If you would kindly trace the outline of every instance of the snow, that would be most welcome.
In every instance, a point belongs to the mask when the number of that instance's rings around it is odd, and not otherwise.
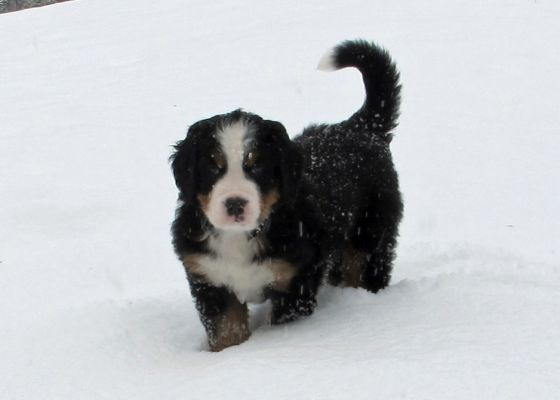
[[[0,196],[0,399],[184,399],[254,398],[351,399],[557,399],[560,395],[560,273],[559,264],[560,144],[557,94],[560,90],[560,3],[549,1],[471,1],[394,2],[355,0],[284,2],[245,0],[237,3],[129,0],[80,0],[0,16]],[[169,230],[177,195],[167,161],[173,143],[182,138],[189,122],[240,107],[283,122],[293,135],[311,122],[334,122],[348,117],[362,102],[363,90],[358,72],[346,69],[326,75],[314,69],[323,53],[343,39],[372,38],[389,49],[401,71],[403,86],[402,116],[392,146],[405,198],[405,216],[392,286],[375,296],[355,289],[325,289],[317,312],[310,318],[286,326],[268,327],[266,306],[252,309],[254,334],[247,343],[216,354],[206,352],[203,330],[191,301],[184,274],[171,249]]]

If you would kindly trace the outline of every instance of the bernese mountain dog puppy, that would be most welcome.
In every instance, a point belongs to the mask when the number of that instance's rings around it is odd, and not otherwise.
[[[185,139],[177,143],[171,159],[174,176],[179,191],[177,212],[172,227],[174,250],[185,267],[193,298],[207,334],[210,350],[217,351],[243,342],[250,337],[247,303],[272,302],[271,324],[283,323],[311,314],[315,307],[318,288],[323,281],[339,286],[362,287],[374,293],[387,286],[389,282],[403,206],[389,146],[397,121],[400,98],[399,74],[388,53],[373,43],[359,40],[342,42],[320,60],[319,69],[328,70],[355,67],[362,73],[366,94],[365,102],[359,110],[346,121],[330,125],[311,125],[292,141],[282,124],[239,110],[202,120],[191,126]]]

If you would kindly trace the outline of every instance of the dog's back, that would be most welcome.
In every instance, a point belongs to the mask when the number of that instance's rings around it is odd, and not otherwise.
[[[397,123],[400,94],[399,75],[388,53],[374,44],[363,41],[348,41],[339,45],[321,59],[319,70],[335,70],[347,67],[356,67],[362,74],[367,98],[361,108],[347,120],[333,125],[315,125],[308,127],[296,140],[306,158],[305,177],[313,187],[313,196],[322,217],[323,224],[328,234],[328,250],[332,268],[329,276],[331,283],[365,288],[374,292],[386,286],[389,281],[399,224],[403,209],[396,172],[394,168],[389,147],[392,137],[392,130]]]

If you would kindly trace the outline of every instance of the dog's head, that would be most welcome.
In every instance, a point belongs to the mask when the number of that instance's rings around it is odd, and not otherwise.
[[[278,122],[263,119],[256,115],[237,110],[231,113],[216,116],[198,122],[191,126],[185,139],[177,143],[172,160],[172,167],[176,183],[180,192],[179,199],[185,204],[200,207],[209,222],[217,229],[249,231],[255,229],[266,220],[276,205],[283,203],[290,204],[295,198],[302,171],[302,156],[289,138],[283,125]]]

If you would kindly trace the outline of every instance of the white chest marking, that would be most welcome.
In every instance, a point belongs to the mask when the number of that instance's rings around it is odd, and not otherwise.
[[[224,231],[216,238],[210,236],[208,245],[211,250],[215,252],[216,256],[204,256],[199,259],[199,271],[204,274],[209,281],[217,286],[225,286],[234,292],[241,302],[263,302],[263,289],[275,281],[275,275],[266,265],[255,263],[253,259],[257,251],[258,243],[254,240],[248,241],[244,232]]]

